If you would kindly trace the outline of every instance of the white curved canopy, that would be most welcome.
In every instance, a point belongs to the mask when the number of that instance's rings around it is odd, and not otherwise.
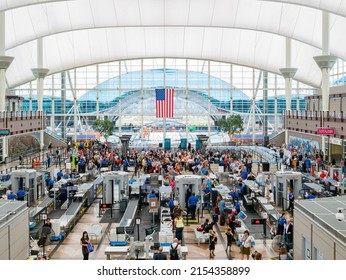
[[[285,67],[285,37],[292,38],[292,67],[298,68],[295,78],[313,86],[320,86],[321,74],[312,56],[321,55],[322,39],[322,9],[330,11],[330,49],[332,54],[346,60],[346,38],[345,34],[346,22],[346,1],[312,0],[265,1],[257,0],[97,0],[54,1],[45,0],[15,0],[0,4],[0,9],[5,10],[6,20],[6,54],[16,58],[7,71],[7,80],[10,88],[34,79],[30,69],[37,67],[36,42],[37,38],[43,38],[44,51],[43,66],[50,69],[50,73],[55,73],[63,70],[96,63],[123,59],[163,57],[208,59],[239,64],[261,69],[280,74],[279,68]]]

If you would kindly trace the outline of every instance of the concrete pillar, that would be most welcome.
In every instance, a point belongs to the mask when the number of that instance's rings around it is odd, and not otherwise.
[[[43,43],[42,38],[41,38],[37,40],[37,68],[32,68],[31,71],[37,80],[37,111],[43,113],[43,85],[44,79],[47,75],[49,71],[49,69],[41,67],[43,66]],[[43,130],[41,130],[40,135],[41,150],[43,149],[44,145],[44,134]],[[44,120],[42,119],[42,121],[46,121]],[[44,128],[44,123],[43,126]]]
[[[6,109],[5,103],[6,105],[6,78],[5,74],[7,69],[13,61],[14,57],[6,56],[5,55],[5,44],[6,40],[5,27],[5,14],[4,12],[0,12],[0,112],[7,110]]]
[[[6,41],[5,26],[5,12],[0,12],[0,113],[6,111],[6,71],[12,62],[14,58],[15,57],[5,56],[5,49],[6,51],[5,45]],[[4,136],[2,138],[2,146],[3,152],[2,156],[5,160],[7,156],[8,158],[8,137]]]
[[[275,88],[274,92],[275,90],[274,103],[274,130],[277,131],[278,131],[278,105],[277,88],[277,75],[275,75]]]
[[[186,138],[187,144],[188,146],[189,138],[189,132],[188,128],[189,124],[188,119],[188,101],[189,93],[188,86],[189,88],[188,77],[189,79],[188,72],[188,68],[189,70],[188,63],[188,59],[186,59],[185,63],[186,63],[185,67],[185,71],[186,87],[186,97],[185,104],[186,116],[185,114],[186,122]]]
[[[279,69],[282,75],[285,79],[285,86],[286,104],[286,110],[290,111],[291,109],[292,90],[292,79],[294,76],[297,70],[297,68],[283,68]]]
[[[286,67],[284,68],[280,68],[279,70],[282,75],[285,79],[285,85],[286,105],[286,110],[291,110],[292,89],[292,79],[296,73],[297,72],[297,68],[292,68],[291,65],[291,40],[290,38],[286,38],[285,45],[286,46],[285,51],[285,59]]]
[[[122,136],[122,112],[121,95],[122,94],[121,89],[122,88],[121,81],[122,76],[121,69],[121,61],[119,61],[118,67],[119,77],[119,81],[118,83],[119,87],[118,98],[119,96],[118,109],[118,126],[119,124],[118,131],[119,137]]]
[[[325,11],[322,11],[322,56],[315,56],[314,59],[317,64],[320,68],[322,72],[322,83],[321,87],[322,91],[322,111],[329,111],[329,71],[333,66],[338,57],[330,55],[330,49],[329,45],[330,41],[329,34],[329,13]]]
[[[211,127],[210,129],[211,123],[211,104],[210,89],[211,91],[210,82],[210,61],[208,61],[208,138],[210,137],[211,133]]]

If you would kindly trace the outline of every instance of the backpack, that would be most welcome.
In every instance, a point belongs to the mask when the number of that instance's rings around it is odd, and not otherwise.
[[[175,247],[174,249],[172,245],[171,244],[170,253],[170,259],[173,260],[179,260],[179,256],[178,253],[177,248],[179,245],[178,243]]]

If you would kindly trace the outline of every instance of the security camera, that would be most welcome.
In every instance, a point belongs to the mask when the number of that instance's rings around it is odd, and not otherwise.
[[[345,218],[344,213],[342,211],[345,209],[341,208],[337,208],[336,219],[339,221],[343,221]]]

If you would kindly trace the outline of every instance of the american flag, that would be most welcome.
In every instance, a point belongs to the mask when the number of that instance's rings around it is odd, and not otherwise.
[[[157,89],[155,90],[156,94],[156,118],[174,118],[174,89]]]

